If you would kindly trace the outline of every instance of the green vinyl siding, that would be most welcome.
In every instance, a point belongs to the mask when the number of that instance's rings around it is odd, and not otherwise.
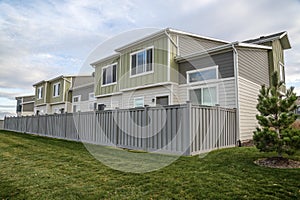
[[[179,66],[178,63],[175,62],[175,58],[177,55],[177,46],[176,48],[175,44],[178,44],[177,38],[178,39],[177,35],[173,34],[170,35],[170,36],[174,42],[174,43],[170,41],[170,72],[170,81],[173,82],[177,83],[179,82],[178,77]]]
[[[116,58],[113,58],[104,62],[97,64],[95,68],[95,96],[109,94],[119,92],[119,78],[120,70],[119,57],[114,57]],[[117,83],[113,85],[103,86],[102,85],[102,68],[112,64],[114,63],[117,63]]]
[[[48,94],[50,97],[50,103],[55,103],[62,102],[63,100],[64,91],[63,90],[64,86],[64,82],[63,79],[59,79],[59,80],[54,81],[49,84],[50,87],[48,91],[49,91]],[[60,83],[60,91],[59,96],[55,97],[53,96],[54,88],[54,84],[57,84],[55,83]]]
[[[48,83],[46,82],[35,86],[35,105],[39,105],[44,104],[49,102],[49,99],[47,97],[49,96],[45,93],[48,91]],[[39,87],[43,87],[43,91],[42,98],[40,99],[38,99],[38,89]]]
[[[168,42],[167,36],[163,36],[158,38],[147,41],[142,44],[129,49],[122,52],[121,59],[121,64],[120,77],[117,78],[120,82],[120,89],[124,89],[133,88],[140,86],[159,83],[169,81],[167,80],[168,74],[167,76],[168,70]],[[154,63],[153,68],[153,73],[148,73],[148,74],[130,77],[130,54],[135,52],[149,47],[153,47],[153,59]]]

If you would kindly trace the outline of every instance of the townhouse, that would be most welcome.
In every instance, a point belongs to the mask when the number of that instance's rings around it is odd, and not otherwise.
[[[255,117],[256,113],[257,96],[261,85],[270,85],[270,76],[274,71],[278,71],[280,80],[285,81],[284,66],[284,50],[291,48],[286,31],[241,42],[230,42],[167,28],[143,38],[116,49],[114,54],[91,63],[95,70],[95,95],[97,104],[102,108],[109,109],[167,105],[182,104],[189,100],[194,104],[210,106],[219,106],[237,109],[237,126],[240,140],[247,140],[252,138],[252,133],[257,125]]]

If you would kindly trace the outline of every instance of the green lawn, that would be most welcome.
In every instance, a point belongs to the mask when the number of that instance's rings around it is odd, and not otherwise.
[[[159,170],[147,173],[126,173],[112,169],[104,165],[92,156],[81,143],[53,139],[4,131],[0,131],[0,199],[300,199],[300,169],[272,169],[256,166],[253,161],[261,157],[271,156],[275,154],[262,154],[252,147],[233,148],[214,151],[202,159],[198,156],[188,157],[181,157],[170,165]],[[115,154],[119,154],[120,150],[106,147],[100,147],[103,153],[102,158]],[[150,153],[143,153],[131,152],[131,154],[139,156],[146,156]],[[293,158],[300,161],[300,152]],[[161,155],[157,155],[158,161]]]

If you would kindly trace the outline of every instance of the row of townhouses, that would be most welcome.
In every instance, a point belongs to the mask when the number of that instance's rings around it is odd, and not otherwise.
[[[150,106],[183,104],[189,101],[194,104],[210,106],[218,106],[237,109],[237,116],[241,140],[250,139],[257,124],[255,117],[256,113],[257,95],[262,84],[270,86],[270,76],[274,71],[278,71],[280,80],[285,82],[284,51],[291,48],[287,32],[282,32],[241,42],[231,42],[210,38],[168,28],[125,45],[116,49],[114,54],[91,63],[95,73],[90,76],[59,76],[50,80],[44,80],[34,84],[35,95],[30,97],[17,97],[18,103],[17,112],[27,112],[31,105],[33,114],[47,114],[96,110],[100,109],[117,109]],[[285,92],[285,86],[281,90]]]

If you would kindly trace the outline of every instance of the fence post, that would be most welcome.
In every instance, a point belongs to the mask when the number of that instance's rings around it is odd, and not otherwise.
[[[146,130],[145,131],[145,134],[144,131],[142,131],[142,143],[143,141],[142,146],[143,146],[145,151],[149,150],[148,149],[148,141],[147,143],[149,134],[148,131],[148,111],[149,107],[150,106],[146,105],[144,107],[144,114],[143,123],[142,121],[143,126],[142,130]]]
[[[66,138],[67,126],[67,112],[63,113],[65,114],[65,127],[64,134],[64,138]]]
[[[191,155],[191,141],[192,143],[191,139],[193,138],[192,135],[193,135],[191,127],[192,122],[191,115],[191,108],[192,110],[191,102],[189,101],[185,102],[187,103],[186,112],[185,122],[186,134],[184,134],[185,140],[184,147],[186,148],[185,151],[185,155]]]
[[[80,130],[80,123],[81,125],[80,118],[80,110],[78,113],[78,124],[77,137],[78,142],[80,137],[79,136],[80,132],[79,134]]]

